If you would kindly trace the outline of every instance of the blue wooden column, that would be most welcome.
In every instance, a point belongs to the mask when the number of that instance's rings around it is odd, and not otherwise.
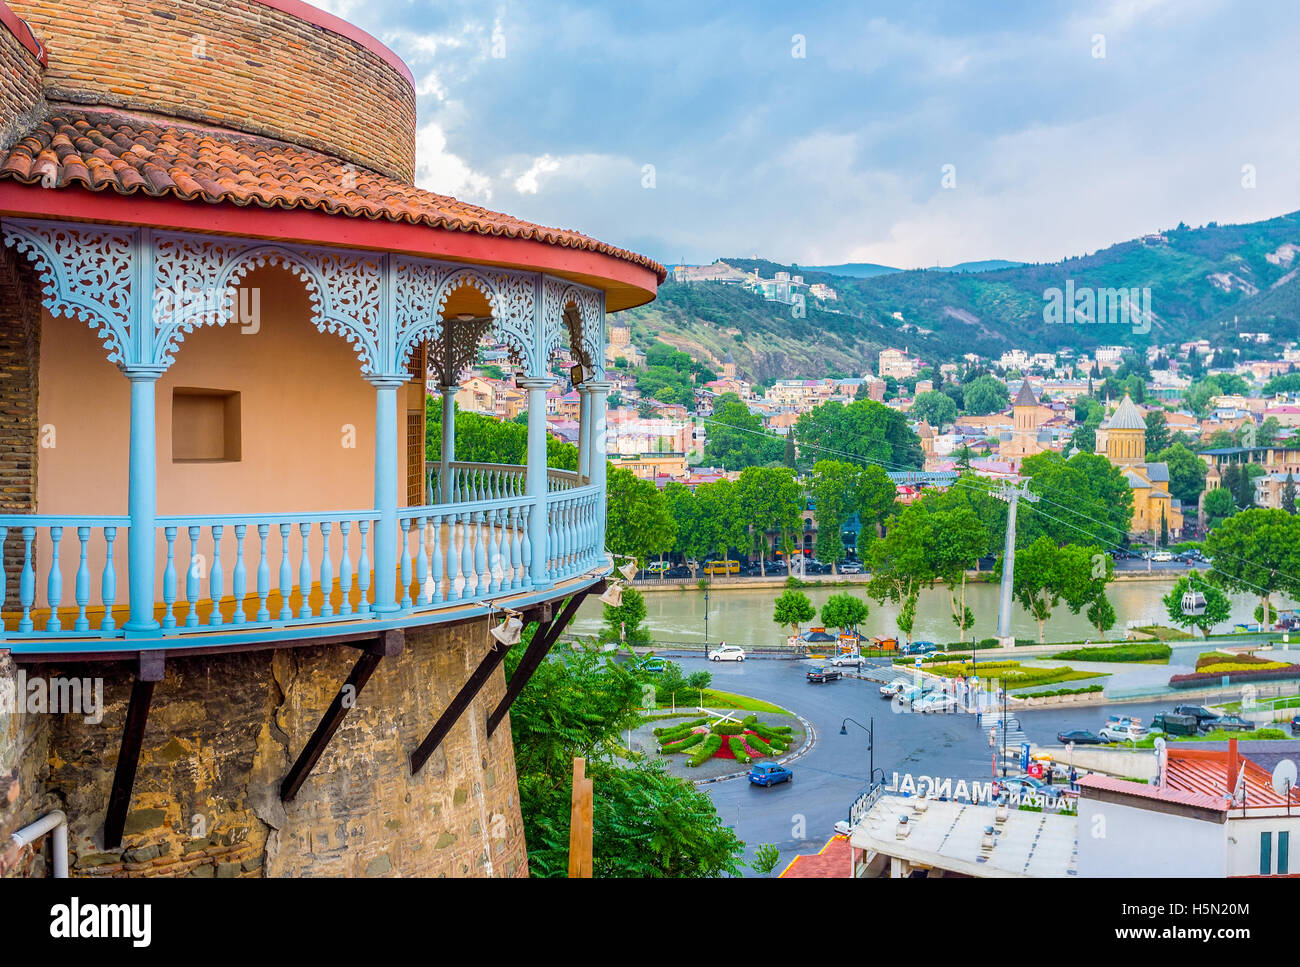
[[[530,574],[533,587],[539,589],[552,585],[546,570],[548,555],[548,521],[547,504],[548,484],[547,467],[546,392],[555,382],[550,378],[526,378],[517,381],[517,385],[528,392],[528,439],[526,476],[527,494],[532,503],[529,525],[529,537],[531,548]]]
[[[605,549],[606,517],[607,437],[607,423],[606,398],[613,384],[606,381],[595,381],[585,384],[591,399],[592,429],[590,444],[590,484],[599,488],[601,497],[598,515],[598,535],[597,548],[602,555]]]
[[[130,426],[128,512],[130,517],[128,550],[129,619],[124,626],[127,636],[150,636],[161,627],[154,615],[156,564],[156,383],[161,371],[151,367],[125,371],[131,386],[131,422]]]
[[[398,549],[397,517],[398,495],[397,460],[398,456],[397,393],[407,380],[404,376],[375,376],[368,379],[376,389],[376,428],[374,466],[376,523],[374,542],[374,599],[372,610],[380,615],[400,610],[396,576]]]
[[[590,454],[591,426],[591,395],[586,383],[577,388],[580,396],[580,419],[578,449],[579,457],[578,471],[581,483],[590,483]]]
[[[453,502],[455,495],[451,488],[451,464],[455,459],[455,395],[459,388],[456,384],[439,384],[442,395],[442,439],[439,486],[439,502],[444,503]]]

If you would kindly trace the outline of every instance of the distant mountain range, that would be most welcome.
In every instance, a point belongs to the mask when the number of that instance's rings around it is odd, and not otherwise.
[[[819,267],[784,265],[763,260],[727,258],[722,261],[743,272],[756,271],[766,279],[781,269],[833,287],[840,298],[823,304],[809,297],[806,318],[793,317],[790,306],[769,302],[737,285],[717,282],[665,283],[655,304],[621,314],[641,343],[655,337],[718,365],[730,350],[743,372],[756,379],[819,376],[830,370],[856,374],[873,367],[876,353],[885,346],[905,347],[931,361],[949,361],[971,351],[993,359],[1012,347],[1034,352],[1070,347],[1081,352],[1112,343],[1136,347],[1203,337],[1235,339],[1233,331],[1269,332],[1274,345],[1300,336],[1300,211],[1256,223],[1177,228],[1112,245],[1093,254],[1051,263],[972,262],[940,269],[900,270],[863,263]],[[1126,324],[1052,325],[1043,318],[1052,291],[1068,287],[1074,290],[1150,289],[1150,332]]]
[[[838,265],[814,266],[801,266],[798,271],[809,271],[856,278],[866,278],[906,271],[904,269],[871,263],[847,263]],[[950,266],[937,266],[929,267],[924,271],[947,272],[981,272],[1020,266],[1026,263],[997,259],[965,262]]]

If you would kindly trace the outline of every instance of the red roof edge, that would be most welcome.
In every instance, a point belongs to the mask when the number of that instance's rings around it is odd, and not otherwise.
[[[44,48],[37,39],[26,22],[16,15],[4,0],[0,0],[0,22],[32,55],[43,67],[48,66],[48,57]]]

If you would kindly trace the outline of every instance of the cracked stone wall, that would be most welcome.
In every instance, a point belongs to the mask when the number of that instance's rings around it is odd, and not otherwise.
[[[155,691],[121,850],[103,849],[103,823],[130,692],[129,665],[79,665],[58,669],[64,675],[105,675],[103,723],[90,725],[77,715],[15,716],[41,722],[5,731],[0,720],[0,780],[12,773],[21,786],[8,813],[0,802],[0,823],[18,811],[29,821],[38,809],[63,808],[69,816],[73,876],[526,876],[527,867],[508,719],[489,740],[485,717],[504,693],[504,676],[499,669],[418,776],[410,776],[408,757],[490,647],[486,621],[475,621],[453,628],[409,629],[403,655],[383,659],[293,803],[280,803],[278,786],[358,657],[358,650],[341,646],[288,649],[213,657],[168,657],[165,677]]]

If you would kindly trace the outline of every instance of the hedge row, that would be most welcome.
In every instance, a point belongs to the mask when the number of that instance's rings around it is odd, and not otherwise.
[[[665,743],[660,749],[661,753],[681,752],[698,744],[703,741],[707,737],[708,733],[700,732],[690,733],[686,738],[670,743],[672,744]]]
[[[722,736],[714,734],[708,734],[705,738],[696,752],[692,754],[688,762],[689,767],[697,767],[710,758],[722,747]]]
[[[674,734],[681,736],[688,734],[695,728],[705,725],[708,721],[708,717],[702,717],[692,721],[678,724],[674,726],[658,727],[653,730],[654,735],[662,739]]]
[[[1100,685],[1093,685],[1074,689],[1066,688],[1062,689],[1027,692],[1013,693],[1013,697],[1026,698],[1032,698],[1052,696],[1061,696],[1075,694],[1085,694],[1089,693],[1100,692],[1104,690],[1104,686]]]
[[[1208,666],[1212,666],[1231,663],[1245,665],[1275,664],[1272,659],[1248,654],[1234,654],[1215,651],[1201,654],[1197,659],[1196,666],[1197,671],[1204,671]]]
[[[1104,662],[1130,662],[1164,660],[1171,657],[1172,649],[1169,645],[1157,642],[1127,644],[1110,647],[1087,647],[1053,654],[1053,659]]]
[[[746,750],[744,741],[742,737],[738,735],[733,735],[728,738],[728,746],[738,762],[745,764],[753,762]]]
[[[1191,673],[1172,676],[1169,681],[1170,686],[1176,688],[1190,688],[1206,685],[1218,684],[1223,677],[1227,677],[1230,683],[1257,681],[1267,681],[1290,680],[1300,678],[1300,665],[1291,664],[1279,669],[1258,669],[1230,672],[1226,676],[1203,673]]]

